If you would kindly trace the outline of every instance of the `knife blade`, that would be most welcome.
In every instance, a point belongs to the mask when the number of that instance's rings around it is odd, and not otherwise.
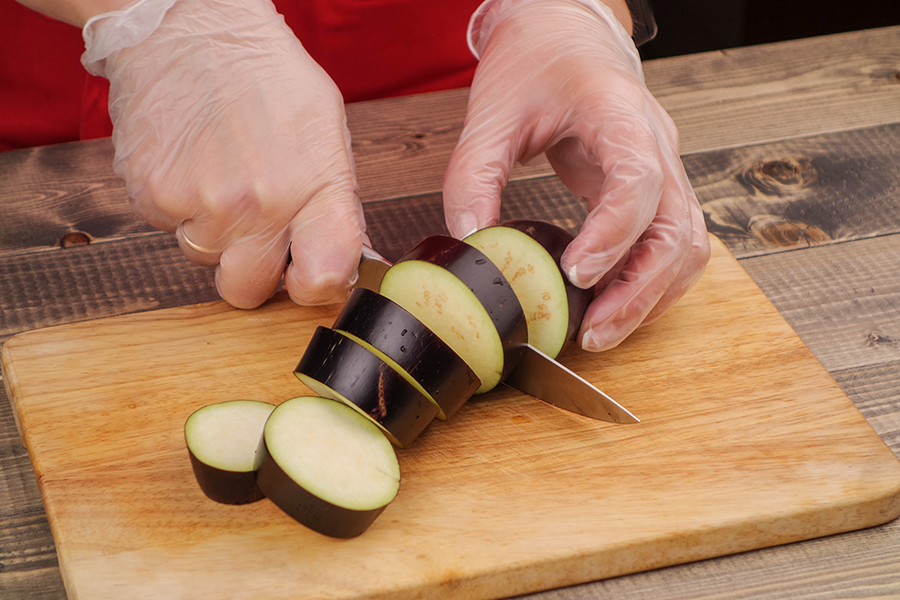
[[[369,289],[376,292],[380,291],[380,285],[384,275],[391,263],[374,250],[363,244],[358,271],[358,277],[354,287],[361,287]]]
[[[522,361],[504,378],[503,383],[510,387],[557,407],[577,414],[605,421],[624,424],[641,422],[634,415],[592,384],[560,363],[531,345],[527,345]]]
[[[504,378],[503,383],[512,388],[559,408],[584,416],[600,420],[622,424],[640,422],[634,415],[596,387],[554,359],[527,343],[523,361]],[[384,274],[392,264],[371,248],[363,246],[355,287],[364,287],[378,292]]]

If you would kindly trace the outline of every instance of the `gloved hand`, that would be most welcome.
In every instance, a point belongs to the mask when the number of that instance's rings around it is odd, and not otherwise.
[[[563,257],[562,264],[572,282],[581,287],[595,286],[595,297],[586,314],[580,332],[582,348],[597,351],[614,347],[644,322],[651,322],[671,306],[698,280],[708,262],[710,249],[704,218],[679,157],[677,132],[673,122],[645,87],[638,51],[611,10],[597,0],[500,0],[483,6],[472,18],[469,43],[480,60],[471,90],[464,128],[445,175],[443,190],[446,223],[452,235],[460,237],[499,221],[501,192],[516,161],[528,161],[544,152],[565,186],[588,203],[589,215]]]
[[[86,53],[82,60],[88,70],[109,78],[115,172],[124,179],[133,206],[151,225],[176,234],[182,251],[192,262],[217,266],[216,282],[220,295],[234,306],[252,309],[275,292],[283,275],[288,294],[298,303],[311,304],[338,300],[355,279],[365,229],[341,95],[334,83],[305,51],[269,0],[152,0],[133,4],[122,12],[97,17],[85,26]],[[293,259],[285,271],[289,251]]]

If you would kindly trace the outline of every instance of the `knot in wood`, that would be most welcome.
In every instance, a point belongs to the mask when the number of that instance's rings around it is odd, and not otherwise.
[[[769,247],[788,248],[806,247],[826,243],[832,239],[830,235],[817,226],[793,220],[789,220],[773,215],[760,215],[753,218],[749,224],[749,230]]]
[[[817,172],[809,159],[785,158],[778,158],[752,164],[743,172],[742,179],[749,185],[768,195],[786,195],[811,186],[817,179]]]
[[[870,332],[866,334],[866,345],[871,347],[886,346],[897,346],[897,340],[891,337],[875,332]]]
[[[63,248],[66,248],[74,246],[88,245],[92,242],[90,235],[86,233],[78,231],[74,231],[66,234],[58,240],[58,245]]]

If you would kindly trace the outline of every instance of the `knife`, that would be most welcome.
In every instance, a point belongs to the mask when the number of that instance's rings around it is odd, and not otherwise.
[[[369,289],[376,292],[380,292],[380,285],[384,275],[391,265],[391,263],[374,250],[367,246],[363,245],[358,271],[358,277],[354,287],[361,287]]]
[[[640,422],[634,415],[592,384],[549,356],[527,343],[523,359],[503,380],[504,384],[556,407],[584,416],[605,421],[623,424]],[[371,248],[363,246],[355,287],[364,287],[379,293],[382,278],[392,264]]]
[[[640,422],[634,415],[592,384],[552,358],[531,345],[527,344],[522,361],[502,380],[504,384],[559,408],[585,416],[600,420],[623,424]]]

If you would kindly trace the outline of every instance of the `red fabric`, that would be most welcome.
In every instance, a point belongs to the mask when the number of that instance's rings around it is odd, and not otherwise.
[[[85,72],[79,60],[83,47],[80,29],[43,16],[9,0],[4,0],[0,5],[0,150],[47,144],[78,139],[81,108],[81,98],[84,86]]]
[[[348,102],[470,86],[476,62],[467,47],[465,36],[468,19],[481,0],[274,0],[277,7],[310,54],[332,76]],[[79,29],[48,19],[7,0],[0,4],[0,150],[108,136],[112,132],[107,110],[108,85],[105,79],[87,75],[78,61],[84,48]]]

